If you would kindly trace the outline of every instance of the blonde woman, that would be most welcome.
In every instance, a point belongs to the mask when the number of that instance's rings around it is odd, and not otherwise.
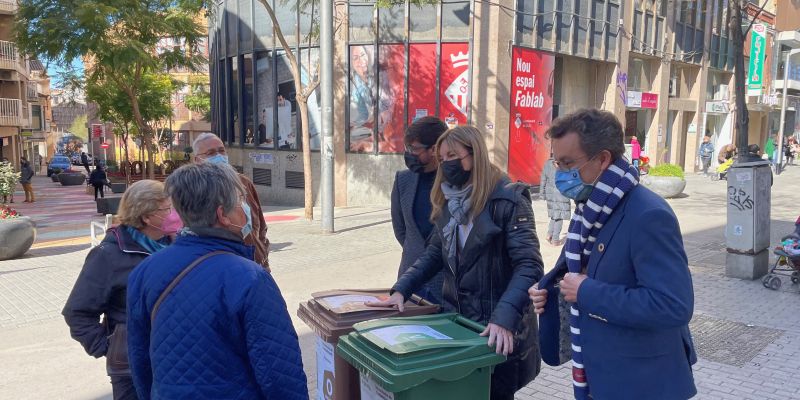
[[[167,246],[170,242],[162,226],[172,210],[171,201],[164,191],[163,183],[151,180],[142,180],[130,186],[121,199],[118,215],[119,225],[108,229],[102,242],[90,251],[83,267],[62,312],[70,329],[71,336],[82,345],[87,353],[97,358],[105,356],[108,374],[111,380],[114,399],[137,399],[127,361],[126,320],[126,296],[128,275],[143,259]]]
[[[380,306],[394,305],[402,309],[404,301],[440,271],[444,273],[442,308],[446,312],[455,312],[487,326],[482,335],[489,337],[489,345],[495,347],[497,353],[507,355],[508,360],[496,368],[492,377],[491,400],[513,399],[514,393],[535,378],[539,371],[540,359],[537,341],[537,325],[526,290],[542,276],[543,270],[529,193],[525,185],[512,183],[490,160],[482,133],[474,127],[460,125],[445,132],[436,142],[436,152],[440,163],[431,195],[434,230],[425,252],[397,281],[389,301],[370,304]]]

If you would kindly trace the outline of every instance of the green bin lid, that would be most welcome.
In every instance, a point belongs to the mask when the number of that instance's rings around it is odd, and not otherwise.
[[[485,327],[457,314],[440,314],[436,315],[402,318],[387,318],[354,324],[355,332],[340,338],[337,348],[338,354],[362,373],[370,376],[388,391],[396,393],[424,383],[432,379],[444,381],[456,381],[469,375],[478,368],[491,367],[506,361],[504,356],[496,354],[494,348],[488,346],[488,338],[479,336]]]

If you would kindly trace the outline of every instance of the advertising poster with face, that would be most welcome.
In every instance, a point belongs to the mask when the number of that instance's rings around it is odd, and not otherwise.
[[[350,49],[350,127],[350,152],[373,152],[373,131],[376,121],[375,114],[375,98],[374,55],[374,47],[366,45],[352,45]]]
[[[451,126],[467,124],[467,114],[469,86],[469,43],[442,43],[440,94],[439,105],[439,117]]]
[[[534,185],[540,184],[541,171],[545,161],[549,158],[550,146],[545,134],[552,121],[553,84],[555,57],[550,54],[519,47],[513,47],[512,56],[510,123],[508,173],[512,181],[522,181]]]

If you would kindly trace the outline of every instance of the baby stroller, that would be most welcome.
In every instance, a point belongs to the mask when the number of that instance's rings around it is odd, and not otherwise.
[[[727,173],[735,159],[731,158],[722,163],[718,166],[715,173],[711,175],[711,180],[716,181],[723,179],[727,181]]]
[[[782,238],[781,242],[781,246],[777,246],[773,251],[777,258],[775,263],[768,273],[762,279],[763,285],[767,288],[775,290],[779,290],[782,283],[780,276],[789,276],[793,284],[800,284],[800,218],[798,218],[795,232]]]

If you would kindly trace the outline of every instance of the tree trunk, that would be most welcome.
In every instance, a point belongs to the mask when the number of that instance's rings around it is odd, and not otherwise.
[[[125,168],[126,185],[131,185],[130,172],[131,174],[130,167],[131,163],[130,162],[130,158],[128,142],[129,136],[129,131],[127,122],[124,127],[124,137],[123,135],[124,143],[125,158],[128,168]]]
[[[744,40],[742,29],[742,0],[731,0],[729,4],[731,16],[729,28],[731,35],[734,59],[735,103],[735,141],[740,159],[744,159],[747,153],[748,143],[749,121],[749,115],[746,103],[746,96],[744,58],[743,54]]]
[[[297,101],[301,116],[301,131],[303,159],[304,185],[304,212],[305,218],[309,221],[313,221],[313,192],[312,169],[309,128],[309,122],[307,98],[300,96]]]

